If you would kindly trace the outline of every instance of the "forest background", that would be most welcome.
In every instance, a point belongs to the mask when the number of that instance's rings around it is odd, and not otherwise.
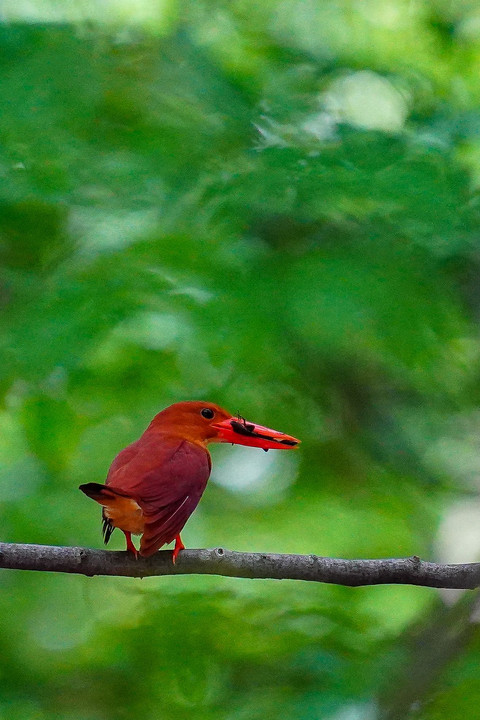
[[[103,480],[113,455],[139,435],[158,410],[179,399],[206,399],[303,439],[299,452],[265,454],[249,448],[214,447],[214,472],[202,502],[183,534],[187,546],[355,557],[419,556],[440,562],[479,559],[480,155],[480,7],[469,0],[220,0],[71,2],[4,0],[0,14],[0,266],[1,344],[0,485],[1,541],[101,547],[99,509],[77,490],[79,483]],[[304,583],[188,576],[138,580],[4,571],[0,581],[0,717],[9,720],[179,720],[188,715],[199,720],[308,720],[461,719],[478,717],[480,641],[474,595],[395,585],[357,589]],[[112,548],[123,548],[122,538],[113,536]]]

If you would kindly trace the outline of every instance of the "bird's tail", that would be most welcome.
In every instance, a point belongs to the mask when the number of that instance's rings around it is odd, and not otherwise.
[[[106,507],[115,501],[119,494],[112,490],[105,485],[93,482],[85,484],[79,486],[79,489],[92,499],[103,505],[102,514],[102,532],[105,545],[107,545],[115,528],[105,511]]]
[[[115,527],[119,527],[124,532],[139,534],[143,533],[144,527],[143,513],[139,505],[133,498],[122,492],[105,485],[93,482],[85,484],[79,486],[79,489],[89,497],[103,506],[103,534],[106,545]]]
[[[108,505],[118,497],[122,497],[122,493],[120,493],[103,484],[90,482],[79,486],[79,489],[92,499],[105,506]]]

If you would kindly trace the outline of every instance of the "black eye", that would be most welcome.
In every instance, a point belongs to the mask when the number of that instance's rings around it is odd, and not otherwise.
[[[209,419],[213,419],[214,415],[214,411],[212,409],[208,408],[204,408],[201,410],[201,414],[204,418]]]

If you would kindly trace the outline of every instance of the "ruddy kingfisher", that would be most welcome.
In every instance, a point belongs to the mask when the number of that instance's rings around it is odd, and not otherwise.
[[[156,415],[140,438],[120,452],[111,463],[105,484],[89,483],[80,486],[80,490],[103,506],[102,512],[104,540],[107,544],[114,529],[118,528],[125,533],[127,549],[135,555],[147,557],[174,540],[173,563],[184,546],[179,535],[186,522],[199,503],[211,472],[211,458],[206,446],[211,442],[231,443],[265,449],[293,449],[301,442],[290,435],[247,421],[240,416],[234,416],[217,405],[209,402],[176,402]],[[142,535],[138,552],[132,540],[132,534]]]

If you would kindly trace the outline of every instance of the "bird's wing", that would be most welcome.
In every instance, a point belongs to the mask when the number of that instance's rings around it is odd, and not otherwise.
[[[107,475],[106,483],[107,485],[112,484],[112,480],[116,475],[117,479],[117,486],[121,484],[122,470],[133,460],[138,457],[139,453],[141,454],[142,447],[141,438],[140,439],[126,447],[116,456],[112,462]]]
[[[144,433],[141,438],[124,449],[114,458],[107,475],[106,484],[129,496],[134,497],[140,492],[145,491],[146,477],[165,465],[175,453],[182,441],[178,439],[166,438],[159,434]]]
[[[117,488],[136,500],[143,510],[145,525],[141,543],[141,554],[147,556],[152,554],[163,545],[172,541],[180,532],[199,502],[207,483],[211,467],[209,454],[205,449],[187,441],[175,438],[160,438],[157,433],[155,438],[142,438],[127,449],[131,452],[125,456],[125,463],[118,462],[118,456],[112,465],[107,481],[109,486],[113,489]]]

